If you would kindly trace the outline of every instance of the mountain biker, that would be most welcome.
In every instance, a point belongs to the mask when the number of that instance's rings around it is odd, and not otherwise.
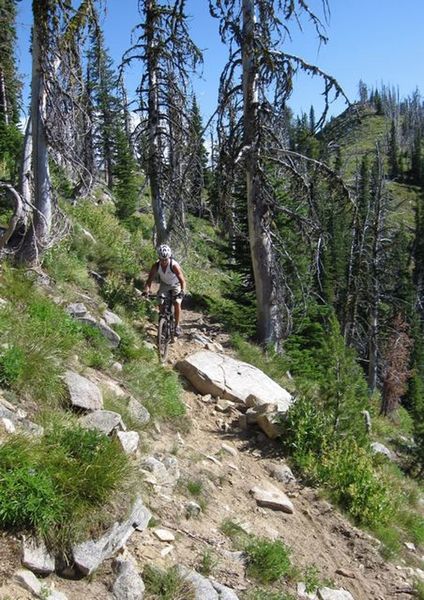
[[[175,326],[175,336],[181,335],[182,331],[179,325],[181,317],[181,305],[183,297],[186,292],[186,282],[180,266],[173,258],[171,249],[167,244],[163,244],[158,247],[157,251],[159,260],[154,263],[151,268],[144,289],[145,293],[150,293],[153,280],[158,276],[159,277],[160,285],[158,292],[158,296],[163,293],[166,294],[169,290],[173,291],[174,302]],[[164,308],[161,305],[161,310]]]

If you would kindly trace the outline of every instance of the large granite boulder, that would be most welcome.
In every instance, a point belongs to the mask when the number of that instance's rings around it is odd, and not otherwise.
[[[234,359],[225,355],[206,350],[202,350],[189,356],[177,363],[177,368],[202,395],[209,394],[246,405],[257,406],[262,404],[274,405],[278,412],[286,412],[293,400],[291,394],[280,386],[260,370],[252,365]]]

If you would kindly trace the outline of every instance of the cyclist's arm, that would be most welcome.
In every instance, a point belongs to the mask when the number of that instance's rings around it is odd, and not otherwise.
[[[156,262],[152,267],[149,273],[148,278],[144,287],[144,291],[148,293],[150,293],[151,289],[151,285],[157,273],[157,269],[158,269]]]
[[[182,293],[186,293],[186,282],[183,274],[181,268],[177,265],[173,264],[173,271],[174,273],[177,277],[181,286]]]

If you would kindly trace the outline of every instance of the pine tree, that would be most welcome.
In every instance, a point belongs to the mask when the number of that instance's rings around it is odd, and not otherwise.
[[[135,212],[139,198],[140,189],[139,180],[137,173],[137,164],[133,156],[132,150],[126,133],[124,124],[123,122],[121,127],[116,129],[115,136],[116,149],[113,167],[113,179],[114,185],[113,189],[117,200],[117,214],[120,219],[124,220],[131,216]]]
[[[189,132],[191,155],[189,159],[190,195],[191,196],[190,203],[191,210],[197,215],[202,216],[204,209],[204,201],[205,181],[207,166],[207,152],[205,146],[203,135],[203,128],[202,119],[196,97],[193,97],[189,120]]]
[[[19,117],[19,107],[21,84],[17,75],[15,56],[16,36],[16,0],[0,0],[0,162],[11,180],[15,180],[17,173],[17,164],[22,142],[22,135],[18,127]]]
[[[97,29],[91,34],[90,46],[87,56],[87,73],[86,84],[88,92],[88,100],[92,121],[92,129],[89,133],[92,139],[87,140],[88,148],[92,148],[94,155],[95,170],[101,172],[109,188],[113,187],[114,162],[116,153],[116,133],[122,128],[121,117],[122,108],[120,104],[117,77],[112,61],[105,47],[103,31]]]
[[[414,137],[414,141],[411,154],[411,165],[410,176],[413,184],[417,185],[421,185],[423,176],[422,168],[423,164],[421,145],[422,137],[421,132],[418,128]]]

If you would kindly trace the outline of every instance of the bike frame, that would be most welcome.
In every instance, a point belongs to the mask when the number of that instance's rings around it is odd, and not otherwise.
[[[169,345],[174,339],[174,294],[172,290],[169,290],[166,294],[162,294],[159,296],[160,302],[160,309],[158,325],[158,334],[157,343],[159,359],[163,362],[165,362],[167,358],[169,350]]]

